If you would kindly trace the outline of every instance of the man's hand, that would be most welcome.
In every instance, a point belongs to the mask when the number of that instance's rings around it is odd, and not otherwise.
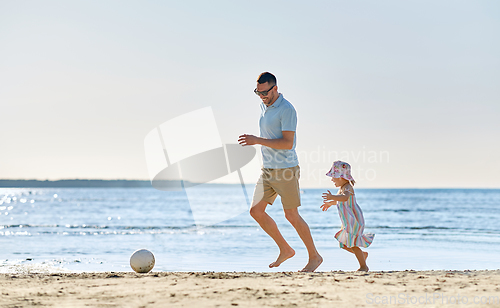
[[[294,137],[295,133],[294,131],[282,131],[283,137],[276,139],[268,139],[251,135],[246,134],[239,136],[238,143],[244,146],[250,145],[254,145],[258,144],[275,149],[281,149],[288,150],[292,149],[294,141]]]
[[[260,138],[253,135],[249,135],[245,134],[244,135],[240,135],[238,141],[239,144],[244,146],[251,145],[259,144],[259,142],[258,142]]]

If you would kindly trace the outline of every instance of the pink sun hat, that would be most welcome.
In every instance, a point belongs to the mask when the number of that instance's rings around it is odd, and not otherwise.
[[[354,181],[353,177],[351,175],[351,167],[348,163],[340,161],[335,161],[332,167],[328,173],[326,173],[327,176],[335,178],[343,178],[346,180],[350,181]]]

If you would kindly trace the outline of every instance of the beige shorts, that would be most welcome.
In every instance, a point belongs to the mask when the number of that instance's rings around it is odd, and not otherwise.
[[[265,201],[269,204],[272,204],[278,195],[280,195],[282,203],[284,209],[292,209],[300,206],[300,191],[299,186],[300,170],[299,166],[289,168],[277,169],[262,168],[262,173],[255,187],[252,204],[254,205],[261,201]]]

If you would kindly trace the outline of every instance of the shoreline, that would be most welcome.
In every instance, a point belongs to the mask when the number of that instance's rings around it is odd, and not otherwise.
[[[299,306],[330,307],[390,306],[413,307],[417,304],[438,307],[461,304],[466,304],[471,307],[500,306],[500,270],[430,271],[376,271],[365,273],[340,271],[307,273],[293,272],[153,272],[146,274],[138,274],[131,272],[109,272],[0,274],[0,307],[54,306],[59,307],[163,307],[167,306],[180,307],[186,306],[221,307],[235,306],[244,307],[295,307]]]

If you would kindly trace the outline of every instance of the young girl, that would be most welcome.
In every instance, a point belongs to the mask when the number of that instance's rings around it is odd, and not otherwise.
[[[321,207],[323,211],[329,210],[327,209],[336,203],[338,210],[342,225],[341,230],[334,235],[339,242],[340,247],[352,253],[354,253],[360,265],[359,271],[369,271],[366,261],[369,253],[361,251],[360,247],[367,247],[373,242],[374,234],[368,233],[363,235],[364,227],[364,221],[363,214],[356,201],[353,187],[355,182],[351,175],[351,168],[348,163],[340,161],[335,161],[331,169],[326,175],[331,177],[336,187],[341,187],[336,195],[332,195],[330,191],[323,193],[323,197],[324,203]]]

